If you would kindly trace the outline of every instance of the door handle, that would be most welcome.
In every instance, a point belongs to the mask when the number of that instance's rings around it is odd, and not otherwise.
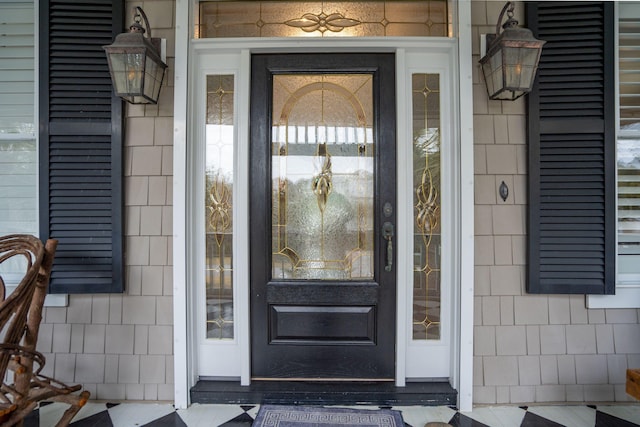
[[[393,224],[389,222],[384,222],[382,229],[382,233],[383,237],[387,242],[387,256],[385,270],[387,272],[392,272],[393,256],[393,246],[392,241],[394,234],[394,228]]]

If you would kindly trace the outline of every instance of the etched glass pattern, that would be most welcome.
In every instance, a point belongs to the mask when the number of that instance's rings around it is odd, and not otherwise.
[[[272,275],[273,279],[364,280],[373,278],[373,165],[374,145],[372,123],[372,74],[319,75],[275,75],[273,83],[272,172]]]
[[[440,177],[440,175],[440,88],[439,74],[412,74],[413,157],[414,219],[414,276],[413,299],[413,323],[412,327],[414,340],[440,340],[441,310],[441,277],[440,273],[441,257]]]
[[[233,166],[234,122],[234,75],[209,75],[207,79],[207,86],[205,176],[205,218],[206,240],[205,246],[206,262],[206,305],[207,339],[230,339],[234,337],[233,326],[232,234]]]
[[[451,36],[448,8],[448,2],[444,0],[429,0],[425,1],[215,1],[200,2],[199,17],[195,30],[194,38],[245,37],[377,37],[418,36],[447,37]]]

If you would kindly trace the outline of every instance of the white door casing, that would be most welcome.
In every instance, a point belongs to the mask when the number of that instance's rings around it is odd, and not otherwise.
[[[248,156],[249,74],[243,64],[250,61],[250,51],[241,45],[233,49],[228,46],[222,47],[220,41],[199,40],[194,46],[191,101],[192,125],[189,147],[190,174],[187,192],[192,208],[190,223],[191,235],[187,243],[192,250],[187,267],[192,278],[194,295],[193,322],[196,338],[196,372],[199,377],[239,379],[244,385],[250,382],[248,330],[249,307],[248,303],[249,239],[244,224],[248,224]],[[453,254],[454,221],[456,208],[454,204],[455,145],[452,141],[453,125],[451,74],[454,42],[447,38],[439,43],[428,42],[419,49],[408,47],[394,48],[397,57],[398,149],[398,275],[397,362],[396,383],[402,386],[407,378],[450,378],[453,323],[452,308],[452,272],[456,267]],[[204,237],[204,191],[204,130],[206,111],[206,76],[230,74],[235,76],[235,113],[236,121],[234,167],[234,266],[233,270],[235,331],[233,340],[213,340],[205,338]],[[411,77],[413,73],[439,74],[441,95],[442,183],[441,193],[442,215],[442,317],[441,339],[437,341],[414,341],[411,336],[413,265],[413,164],[411,112]],[[387,52],[392,41],[386,40],[386,46],[377,46],[381,41],[356,41],[346,50],[353,50],[355,45],[362,50],[379,49]],[[278,51],[299,51],[299,47],[281,46]],[[315,39],[313,44],[320,46],[335,43]],[[309,45],[304,51],[314,50]],[[402,38],[395,41],[401,45]],[[278,44],[288,44],[279,40]]]
[[[396,51],[398,70],[398,141],[411,141],[411,127],[406,125],[410,118],[411,100],[407,93],[412,72],[437,73],[441,76],[443,172],[442,187],[443,236],[442,283],[449,285],[449,292],[444,293],[442,318],[448,325],[443,331],[443,339],[436,343],[416,343],[411,340],[412,229],[413,215],[412,205],[411,144],[398,143],[398,215],[405,220],[398,223],[398,256],[399,262],[398,283],[407,285],[398,289],[397,385],[404,385],[407,378],[451,378],[456,375],[458,360],[452,349],[459,348],[459,331],[466,326],[459,324],[460,272],[463,261],[456,254],[460,254],[460,197],[460,153],[457,92],[452,76],[456,75],[456,39],[372,39],[329,40],[325,39],[286,40],[252,39],[190,41],[190,88],[184,100],[190,114],[183,113],[185,128],[176,122],[174,149],[185,155],[174,157],[174,194],[182,190],[185,209],[183,213],[174,214],[174,238],[179,244],[174,249],[174,294],[174,317],[186,316],[175,323],[176,371],[184,374],[176,384],[176,407],[188,406],[187,389],[200,377],[236,378],[245,385],[250,383],[249,361],[248,242],[247,228],[238,225],[248,224],[248,150],[249,72],[250,56],[252,52],[367,51]],[[234,194],[234,309],[235,331],[233,340],[215,342],[204,338],[204,265],[203,225],[199,223],[204,208],[202,160],[206,83],[206,74],[233,74],[236,79],[236,114]],[[424,359],[438,362],[425,365]],[[182,76],[177,68],[176,81]],[[176,105],[181,100],[176,94]]]

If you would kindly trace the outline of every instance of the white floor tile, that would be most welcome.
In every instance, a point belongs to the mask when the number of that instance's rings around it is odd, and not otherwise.
[[[55,425],[60,419],[69,407],[69,405],[64,403],[55,402],[39,407],[39,418],[40,422],[39,425],[43,427],[49,427]],[[100,412],[107,410],[105,403],[99,403],[87,402],[75,416],[71,422],[75,422],[93,415]]]
[[[547,419],[563,425],[566,427],[584,427],[595,426],[596,410],[585,406],[529,406],[528,411]]]
[[[441,422],[448,423],[455,414],[457,412],[445,406],[430,407],[412,406],[407,406],[405,407],[392,407],[396,410],[400,410],[404,421],[414,427],[421,427],[430,422]]]
[[[189,407],[190,408],[178,410],[178,414],[188,427],[206,427],[217,426],[226,422],[240,415],[244,412],[238,405],[220,405],[198,404],[194,404]]]
[[[526,411],[514,406],[507,406],[503,407],[481,407],[475,408],[470,412],[460,412],[464,415],[477,421],[492,427],[520,427],[526,413]]]
[[[108,409],[109,415],[114,425],[120,427],[134,427],[146,424],[152,421],[163,417],[175,411],[173,405],[169,404],[154,404],[144,403],[134,404],[121,404]]]
[[[597,406],[598,410],[605,413],[616,417],[636,424],[640,424],[640,405],[636,404],[637,405],[623,405],[601,406]]]
[[[108,410],[105,403],[99,403],[87,402],[80,410],[72,420],[72,422],[75,422],[85,418],[87,418],[100,412]]]
[[[261,405],[256,405],[256,406],[248,411],[247,412],[248,416],[249,414],[255,421],[255,419],[257,416],[260,406]]]
[[[42,427],[53,426],[59,421],[63,414],[70,405],[55,402],[50,404],[40,407],[39,412],[39,425]]]

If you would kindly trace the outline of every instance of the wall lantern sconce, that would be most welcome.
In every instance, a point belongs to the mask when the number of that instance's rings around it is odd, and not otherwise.
[[[102,46],[106,53],[111,77],[116,94],[131,104],[157,104],[158,99],[163,79],[167,65],[163,62],[160,52],[160,46],[161,40],[157,38],[151,39],[151,30],[146,15],[140,7],[136,7],[134,22],[129,28],[129,32],[117,35],[112,45]],[[144,36],[145,30],[141,24],[141,18],[144,22],[148,36]]]
[[[486,54],[480,61],[489,97],[493,100],[514,100],[531,91],[543,46],[545,42],[534,38],[530,29],[518,27],[518,21],[513,18],[514,2],[508,1],[500,13],[496,27],[496,34],[486,34],[487,50]],[[502,26],[503,30],[500,34],[500,25],[506,12],[509,19]]]

